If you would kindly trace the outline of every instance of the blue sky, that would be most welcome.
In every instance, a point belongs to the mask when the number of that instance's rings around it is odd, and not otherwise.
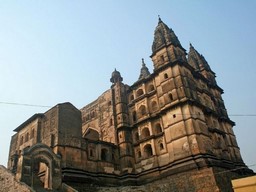
[[[48,0],[26,1],[0,1],[0,124],[1,128],[0,141],[1,149],[0,164],[6,165],[10,139],[14,129],[35,113],[46,111],[50,108],[15,105],[9,105],[1,102],[21,103],[48,106],[68,101],[80,108],[97,98],[101,93],[110,88],[111,84],[109,80],[112,72],[116,68],[120,71],[126,84],[131,84],[138,79],[141,65],[141,58],[144,58],[147,65],[152,73],[152,65],[150,57],[154,31],[157,24],[159,15],[166,24],[174,30],[184,48],[188,50],[190,42],[206,59],[217,76],[217,82],[224,90],[223,98],[231,119],[237,123],[234,129],[243,159],[247,165],[256,164],[255,141],[256,130],[255,126],[256,116],[256,105],[253,101],[256,97],[256,64],[255,60],[256,50],[256,11],[256,1],[247,1],[229,0],[223,1],[199,0],[195,1],[185,0],[161,0],[157,1],[141,0],[122,1],[114,0],[80,1],[52,1]],[[256,171],[255,166],[250,167]]]

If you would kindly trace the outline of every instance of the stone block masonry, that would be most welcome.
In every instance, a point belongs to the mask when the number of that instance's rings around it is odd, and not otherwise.
[[[4,167],[5,166],[0,165],[0,192],[31,192],[33,191],[30,187],[23,183],[19,182],[16,180],[14,175],[8,170]]]

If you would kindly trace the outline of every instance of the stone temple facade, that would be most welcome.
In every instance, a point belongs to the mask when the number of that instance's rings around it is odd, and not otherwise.
[[[17,179],[36,189],[41,188],[56,190],[60,190],[63,183],[82,190],[83,186],[151,186],[156,192],[159,186],[164,191],[232,191],[231,179],[253,174],[246,166],[242,160],[233,130],[234,122],[229,119],[222,97],[223,90],[217,85],[214,73],[203,56],[191,45],[187,54],[174,32],[159,18],[158,24],[155,29],[151,55],[154,71],[150,73],[143,60],[140,75],[137,81],[130,85],[124,84],[121,74],[116,70],[111,74],[111,87],[91,103],[79,110],[70,103],[59,104],[44,113],[35,114],[15,129],[11,140],[8,167],[15,175]]]

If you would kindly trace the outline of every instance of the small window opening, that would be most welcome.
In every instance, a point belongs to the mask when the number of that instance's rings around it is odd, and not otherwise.
[[[140,106],[139,110],[141,115],[144,116],[142,115],[146,115],[146,108],[143,104],[142,106]]]
[[[150,136],[150,132],[148,128],[147,127],[143,129],[142,132],[142,138],[146,138]]]
[[[137,118],[136,111],[134,111],[132,117],[133,115],[133,122],[136,122]]]
[[[22,145],[24,141],[22,140],[24,140],[23,137],[23,135],[20,140],[20,145]]]
[[[144,148],[145,157],[151,157],[153,155],[152,148],[150,144],[147,144]]]
[[[163,143],[160,143],[159,146],[160,150],[163,150],[164,148]]]
[[[30,138],[34,138],[35,131],[36,130],[32,129]]]
[[[165,55],[161,55],[160,58],[161,62],[164,62],[165,61],[164,56]]]
[[[170,101],[173,101],[173,96],[170,92],[169,94],[169,97]]]
[[[93,150],[91,148],[89,153],[90,157],[93,157],[94,155]]]
[[[29,138],[29,133],[26,133],[25,138],[25,142],[27,142]]]
[[[137,141],[139,140],[139,135],[137,131],[135,134],[135,138],[134,136],[136,142]]]
[[[107,159],[107,149],[102,149],[101,152],[101,160],[106,161]]]
[[[141,158],[141,152],[140,149],[137,153],[138,158]]]
[[[137,97],[138,97],[144,94],[143,90],[141,89],[140,88],[137,92]]]
[[[163,132],[162,131],[161,125],[158,123],[155,125],[155,128],[156,134]]]

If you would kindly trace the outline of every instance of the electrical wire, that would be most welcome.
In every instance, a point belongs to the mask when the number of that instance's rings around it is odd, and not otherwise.
[[[52,106],[43,105],[35,104],[18,103],[14,102],[1,102],[0,100],[0,104],[11,105],[23,106],[32,107],[40,107],[47,108],[51,108]],[[227,116],[235,116],[244,117],[242,116],[247,117],[256,117],[256,114],[230,114]],[[194,113],[188,114],[179,114],[175,113],[175,115],[199,115],[199,116],[202,114],[192,114]]]
[[[1,102],[0,100],[0,104],[13,105],[23,106],[32,107],[38,107],[51,108],[51,106],[42,105],[30,104],[20,103],[6,102]]]

